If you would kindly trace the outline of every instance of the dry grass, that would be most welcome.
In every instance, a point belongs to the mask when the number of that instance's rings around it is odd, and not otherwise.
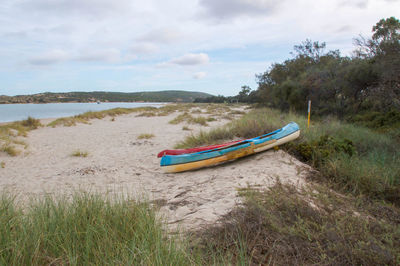
[[[75,151],[71,154],[71,156],[78,157],[86,157],[90,154],[86,151],[77,150]]]
[[[150,139],[156,136],[153,134],[143,133],[145,134],[141,134],[136,138],[139,139]]]
[[[0,152],[4,152],[11,156],[16,156],[21,153],[20,147],[26,149],[28,145],[20,138],[27,137],[29,131],[36,129],[42,126],[39,120],[35,119],[29,116],[26,120],[9,123],[0,126]]]
[[[369,204],[359,198],[345,197],[332,192],[322,187],[314,186],[300,190],[288,185],[278,184],[266,191],[258,191],[251,189],[240,191],[245,198],[244,204],[235,209],[220,220],[219,225],[206,229],[195,234],[194,246],[202,248],[209,257],[210,264],[214,255],[210,250],[225,254],[231,254],[232,264],[251,265],[397,265],[400,261],[400,233],[398,226],[400,219],[400,210],[392,206],[383,204],[360,208],[357,204],[359,201]]]
[[[184,113],[179,115],[169,122],[171,124],[178,124],[184,122],[186,122],[190,124],[199,124],[203,126],[208,126],[207,122],[209,119],[210,118],[201,117],[203,116],[194,117],[188,113],[186,112]],[[213,121],[216,119],[212,120]]]

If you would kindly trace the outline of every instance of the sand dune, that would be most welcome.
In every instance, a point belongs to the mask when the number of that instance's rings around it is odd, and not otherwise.
[[[278,179],[282,182],[288,182],[298,185],[302,185],[309,168],[283,151],[269,151],[220,166],[176,174],[166,174],[161,171],[157,154],[161,150],[171,148],[191,132],[182,130],[182,124],[172,125],[167,123],[179,114],[175,113],[168,116],[154,117],[137,117],[133,114],[116,117],[114,122],[107,118],[100,120],[92,120],[90,125],[82,124],[73,127],[41,128],[30,132],[26,142],[30,145],[24,154],[17,157],[10,157],[0,153],[0,161],[5,162],[6,167],[0,170],[0,188],[17,193],[17,197],[23,200],[48,194],[55,195],[70,195],[75,189],[109,194],[120,193],[136,197],[146,197],[160,206],[160,214],[164,215],[171,227],[180,226],[191,229],[214,222],[222,215],[228,212],[239,200],[237,193],[238,189],[249,186],[271,186]],[[88,152],[88,157],[75,157],[70,155],[77,149]],[[156,136],[150,139],[136,139],[142,133],[150,133]],[[220,120],[211,123],[209,128],[224,124],[227,120]],[[190,125],[195,132],[206,127]]]

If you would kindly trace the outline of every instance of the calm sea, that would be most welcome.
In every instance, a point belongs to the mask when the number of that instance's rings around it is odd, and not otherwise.
[[[131,108],[149,106],[159,107],[164,103],[137,103],[115,102],[111,103],[59,103],[35,104],[0,104],[0,122],[9,122],[14,121],[23,120],[30,116],[34,118],[55,118],[62,117],[71,116],[83,113],[89,111],[98,111],[110,109],[120,107],[127,108]]]

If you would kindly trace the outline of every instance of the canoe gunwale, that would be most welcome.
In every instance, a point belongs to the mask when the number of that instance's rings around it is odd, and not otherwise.
[[[171,173],[176,172],[174,173],[180,172],[199,169],[205,167],[211,167],[219,164],[237,159],[248,155],[257,153],[285,143],[297,138],[300,134],[300,128],[298,130],[280,139],[275,139],[256,145],[253,143],[248,147],[236,150],[220,156],[207,159],[180,164],[177,164],[161,166],[164,172]]]

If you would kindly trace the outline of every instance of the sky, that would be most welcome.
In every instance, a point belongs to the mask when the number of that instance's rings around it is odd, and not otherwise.
[[[0,0],[0,95],[15,95],[45,92],[100,91],[134,92],[143,91],[178,90],[198,91],[227,96],[236,95],[244,84],[256,90],[257,86],[255,75],[267,71],[272,63],[278,63],[290,58],[294,46],[309,38],[313,41],[326,42],[328,50],[339,49],[343,55],[350,55],[354,48],[353,39],[360,35],[371,38],[372,28],[381,18],[395,17],[400,19],[400,0],[187,0],[148,0],[144,1],[130,0]]]

